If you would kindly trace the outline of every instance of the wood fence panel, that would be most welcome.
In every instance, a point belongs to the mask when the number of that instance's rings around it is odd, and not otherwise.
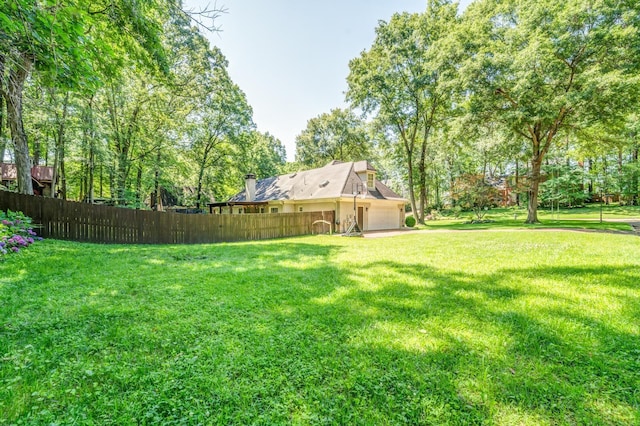
[[[334,211],[292,213],[224,215],[192,215],[146,211],[74,202],[44,197],[24,195],[0,190],[0,210],[20,211],[32,218],[34,224],[39,227],[38,233],[45,238],[70,240],[86,242],[132,244],[182,244],[248,241],[287,237],[309,234],[327,230],[326,224],[321,227],[312,225],[315,221],[322,220],[334,223]]]

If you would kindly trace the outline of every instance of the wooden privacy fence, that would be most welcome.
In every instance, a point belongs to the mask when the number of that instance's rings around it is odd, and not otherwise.
[[[38,234],[46,238],[102,243],[163,244],[183,244],[246,241],[296,236],[328,231],[326,227],[311,224],[322,219],[334,224],[334,211],[268,214],[216,215],[193,215],[137,210],[67,201],[44,197],[24,195],[0,190],[0,210],[20,211],[33,219],[33,223],[40,227]]]

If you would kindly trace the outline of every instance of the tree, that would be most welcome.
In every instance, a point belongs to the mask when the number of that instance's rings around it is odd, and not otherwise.
[[[561,135],[579,128],[612,121],[625,114],[637,93],[638,78],[626,69],[626,46],[637,43],[637,29],[621,18],[632,4],[575,1],[563,2],[548,0],[532,2],[523,0],[484,0],[473,4],[466,10],[464,29],[461,33],[468,57],[460,71],[463,83],[470,92],[468,113],[482,120],[494,120],[528,142],[529,179],[527,224],[537,222],[538,191],[542,178],[541,171],[544,159]]]
[[[350,110],[334,109],[309,120],[306,129],[296,137],[296,161],[308,167],[320,167],[333,160],[346,161],[357,161],[367,158],[370,150],[370,144],[365,123]]]
[[[237,150],[240,143],[239,139],[242,134],[250,132],[253,128],[251,108],[248,104],[244,93],[232,82],[227,73],[225,61],[217,60],[210,63],[209,80],[203,88],[204,96],[201,107],[189,116],[190,126],[188,148],[189,157],[194,161],[197,167],[196,188],[196,207],[200,208],[202,196],[202,189],[205,178],[219,173],[223,173],[230,168],[230,160]],[[215,48],[211,53],[215,57],[222,54]]]
[[[482,220],[489,208],[498,204],[500,200],[500,195],[497,189],[485,181],[484,175],[467,175],[458,179],[456,183],[454,196],[456,200],[456,204],[463,208],[469,209],[473,211],[478,221]]]
[[[626,148],[628,153],[629,161],[623,166],[621,163],[621,171],[622,184],[621,184],[623,195],[627,197],[630,205],[636,206],[640,205],[640,162],[639,158],[640,146],[640,116],[637,114],[631,114],[626,121],[625,134],[627,143]]]
[[[18,173],[18,192],[32,195],[30,170],[31,166],[28,143],[23,122],[23,94],[25,83],[34,69],[49,76],[52,82],[68,88],[94,84],[96,79],[95,69],[99,67],[99,62],[106,62],[108,67],[114,65],[108,61],[128,46],[142,61],[154,66],[165,67],[165,57],[160,40],[162,29],[160,17],[164,16],[168,10],[175,11],[177,7],[173,0],[155,0],[142,3],[125,0],[72,0],[64,3],[51,0],[8,0],[0,11],[0,94],[5,99],[8,121]]]
[[[450,84],[455,74],[455,54],[448,40],[448,36],[457,23],[457,6],[443,0],[429,0],[424,14],[395,14],[389,23],[382,22],[376,30],[376,39],[371,49],[350,62],[347,97],[353,106],[361,108],[368,114],[374,114],[378,125],[386,127],[401,145],[408,179],[409,196],[414,213],[420,223],[424,223],[427,194],[427,164],[432,154],[430,140],[433,133],[453,112],[452,98],[454,89]],[[415,197],[417,188],[419,207]]]
[[[5,138],[5,119],[6,115],[4,103],[4,97],[0,94],[0,163],[4,163],[7,141]]]
[[[283,167],[286,163],[286,149],[280,140],[268,133],[262,133],[255,130],[249,133],[244,133],[241,138],[240,151],[237,156],[236,163],[243,173],[240,178],[249,173],[253,173],[259,178],[263,178],[277,175],[281,173]]]
[[[553,209],[554,204],[557,206],[561,205],[569,207],[579,206],[583,204],[589,196],[584,189],[583,183],[585,179],[584,171],[575,165],[568,164],[561,162],[543,166],[546,172],[547,178],[540,186],[540,200],[543,205],[548,205]]]

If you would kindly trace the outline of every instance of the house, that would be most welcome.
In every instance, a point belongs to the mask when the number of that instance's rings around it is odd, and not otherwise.
[[[489,204],[502,207],[509,207],[518,204],[518,194],[526,191],[526,185],[527,183],[526,176],[520,176],[516,179],[514,175],[486,176],[483,174],[464,174],[455,178],[453,185],[453,190],[450,195],[452,202],[459,203],[462,195],[470,191],[473,192],[474,185],[482,184],[492,188],[494,193],[486,193],[486,196],[492,198]]]
[[[517,193],[514,188],[515,184],[515,178],[502,175],[504,176],[486,177],[485,181],[497,191],[498,199],[495,200],[497,204],[502,207],[509,207],[517,204]]]
[[[404,224],[404,207],[407,200],[394,192],[376,178],[376,170],[367,161],[349,162],[332,161],[324,167],[258,180],[251,173],[245,177],[245,189],[234,196],[229,201],[209,204],[210,212],[214,214],[281,213],[320,211],[335,211],[336,227],[337,232],[345,232],[356,217],[359,229],[366,231],[402,228]]]
[[[34,166],[31,168],[32,184],[33,190],[35,195],[51,196],[51,188],[53,176],[53,167],[45,166]],[[10,187],[13,183],[17,181],[17,168],[15,164],[4,163],[0,163],[0,184],[6,187]]]

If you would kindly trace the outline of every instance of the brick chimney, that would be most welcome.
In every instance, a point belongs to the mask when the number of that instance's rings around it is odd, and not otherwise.
[[[256,189],[256,178],[255,174],[250,173],[250,174],[245,175],[245,200],[248,201],[254,201],[255,197]]]

